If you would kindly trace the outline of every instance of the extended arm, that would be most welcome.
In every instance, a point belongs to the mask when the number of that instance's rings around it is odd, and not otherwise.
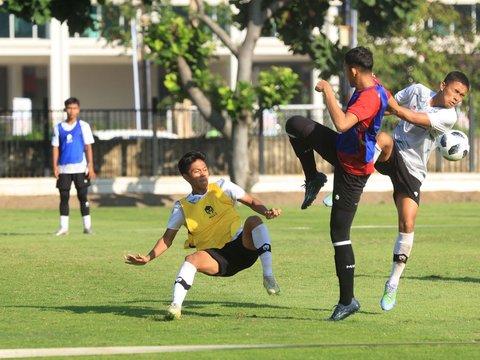
[[[85,144],[85,150],[88,167],[88,175],[90,179],[95,179],[96,177],[95,170],[94,172],[93,157],[93,151],[92,146],[91,144],[87,144],[86,146]]]
[[[323,80],[319,80],[315,86],[315,90],[319,92],[323,92],[327,109],[331,117],[333,123],[337,131],[342,132],[346,131],[358,123],[359,118],[358,120],[357,116],[349,112],[345,113],[343,111],[338,104],[336,100],[335,94],[331,86],[327,81]]]
[[[167,229],[163,235],[157,242],[153,248],[148,254],[144,256],[139,254],[135,255],[129,254],[125,256],[125,263],[133,265],[144,265],[163,254],[172,244],[175,237],[178,231],[178,230]]]
[[[52,149],[52,167],[55,178],[58,179],[59,175],[58,165],[59,153],[59,147],[57,146],[53,146]]]
[[[245,193],[244,197],[238,200],[239,201],[243,204],[247,205],[248,206],[254,211],[261,215],[265,216],[267,219],[271,219],[280,216],[281,212],[281,209],[271,208],[272,209],[267,209],[260,200],[254,197],[247,193]]]
[[[392,114],[412,124],[417,125],[431,127],[431,121],[426,113],[419,112],[415,112],[409,109],[399,105],[397,101],[392,96],[388,102],[387,111]]]

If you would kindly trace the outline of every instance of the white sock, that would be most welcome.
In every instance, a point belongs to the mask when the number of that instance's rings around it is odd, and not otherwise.
[[[389,284],[395,287],[397,287],[399,283],[400,278],[406,266],[406,264],[402,262],[393,262],[392,267],[392,272],[390,277],[388,281]]]
[[[407,255],[407,260],[410,255],[412,249],[414,237],[414,233],[403,233],[399,232],[395,243],[394,250],[394,254],[399,255]],[[399,281],[402,274],[406,266],[406,262],[402,262],[393,262],[391,275],[388,281],[390,285],[398,286]]]
[[[173,289],[173,299],[172,304],[179,305],[177,306],[182,306],[184,300],[190,287],[192,286],[194,279],[197,270],[194,265],[190,263],[185,261],[179,271],[177,275]]]
[[[86,215],[82,217],[83,225],[84,229],[90,229],[91,227],[91,217],[90,215]]]
[[[376,142],[374,152],[373,163],[377,163],[376,162],[382,151],[380,147],[379,147],[377,143]]]
[[[254,245],[257,249],[257,250],[261,249],[266,250],[259,256],[261,261],[263,270],[263,276],[273,276],[272,263],[271,242],[268,230],[265,224],[261,223],[263,224],[259,225],[252,230],[252,236]]]
[[[69,216],[67,215],[68,216],[61,215],[60,218],[60,228],[63,229],[68,230],[69,228]]]

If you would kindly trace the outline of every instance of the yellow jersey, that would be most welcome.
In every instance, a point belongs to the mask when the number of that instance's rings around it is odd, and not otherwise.
[[[179,200],[181,206],[185,217],[186,225],[188,232],[188,238],[185,242],[185,248],[194,247],[198,249],[215,248],[222,248],[226,243],[230,242],[241,226],[240,217],[234,206],[233,200],[227,195],[223,191],[216,183],[209,183],[206,195],[197,202],[193,203],[189,202],[186,197]]]

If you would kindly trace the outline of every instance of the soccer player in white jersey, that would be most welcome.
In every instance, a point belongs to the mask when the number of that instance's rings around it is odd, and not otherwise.
[[[196,272],[200,272],[210,276],[228,277],[250,267],[260,258],[263,271],[263,284],[269,295],[277,294],[281,291],[275,280],[272,269],[271,243],[268,229],[259,216],[248,216],[242,228],[239,215],[234,206],[237,201],[248,206],[254,211],[268,219],[280,216],[282,210],[274,208],[267,209],[262,202],[249,194],[237,185],[225,179],[221,179],[213,183],[209,183],[209,172],[204,152],[192,151],[183,156],[178,163],[179,170],[184,179],[192,186],[192,193],[176,202],[172,210],[165,232],[146,256],[129,254],[125,257],[126,263],[134,265],[144,265],[163,254],[171,245],[178,231],[182,225],[188,229],[188,237],[184,248],[197,248],[195,252],[187,256],[177,275],[173,290],[173,300],[167,311],[165,318],[171,320],[180,318],[183,301],[193,283]]]
[[[440,85],[440,89],[437,93],[420,84],[414,84],[402,90],[389,100],[389,106],[388,111],[400,119],[393,133],[393,137],[384,132],[377,134],[377,145],[381,150],[375,166],[376,170],[390,177],[394,188],[393,197],[398,213],[398,234],[394,245],[392,270],[389,278],[385,285],[384,293],[381,300],[381,308],[387,311],[391,310],[395,305],[399,281],[412,249],[414,237],[414,227],[420,200],[420,188],[427,175],[427,163],[430,155],[436,147],[435,137],[451,129],[457,120],[455,108],[464,98],[470,87],[468,78],[462,73],[458,71],[453,71],[448,74]]]
[[[56,234],[58,236],[67,235],[69,230],[69,201],[71,184],[74,183],[79,201],[83,224],[84,234],[92,234],[90,210],[87,197],[90,180],[95,179],[96,175],[94,170],[92,145],[94,141],[93,135],[90,127],[88,123],[78,118],[80,111],[80,103],[77,98],[71,97],[64,102],[67,119],[54,126],[51,144],[52,148],[53,173],[57,181],[55,186],[59,189],[60,197],[60,227]]]

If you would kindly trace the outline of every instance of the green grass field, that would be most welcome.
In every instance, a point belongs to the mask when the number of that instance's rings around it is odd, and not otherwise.
[[[112,358],[213,359],[375,359],[391,357],[410,359],[471,359],[480,357],[480,280],[479,259],[480,203],[450,203],[446,204],[423,204],[418,217],[414,249],[400,285],[396,308],[388,313],[380,310],[379,301],[390,270],[393,243],[397,233],[394,204],[360,205],[351,234],[356,256],[356,296],[362,306],[360,312],[337,324],[326,321],[338,299],[338,284],[334,269],[332,246],[329,239],[329,209],[318,205],[301,212],[297,206],[284,207],[282,216],[267,223],[272,236],[275,274],[282,289],[281,296],[269,297],[263,289],[260,263],[232,278],[214,278],[198,274],[184,304],[182,320],[171,322],[159,320],[170,301],[174,279],[187,251],[182,248],[186,233],[182,230],[171,249],[162,257],[144,267],[133,267],[123,263],[123,257],[127,252],[147,253],[162,233],[170,212],[170,208],[98,208],[91,210],[96,236],[86,236],[81,233],[81,220],[77,209],[72,209],[70,236],[57,238],[51,234],[58,228],[57,210],[0,210],[0,247],[2,255],[0,277],[0,349],[71,347],[249,344],[253,345],[276,344],[296,345],[283,348],[222,350],[134,355],[101,356],[102,360]],[[244,206],[240,211],[244,217],[250,213]],[[86,355],[75,358],[93,359]]]

